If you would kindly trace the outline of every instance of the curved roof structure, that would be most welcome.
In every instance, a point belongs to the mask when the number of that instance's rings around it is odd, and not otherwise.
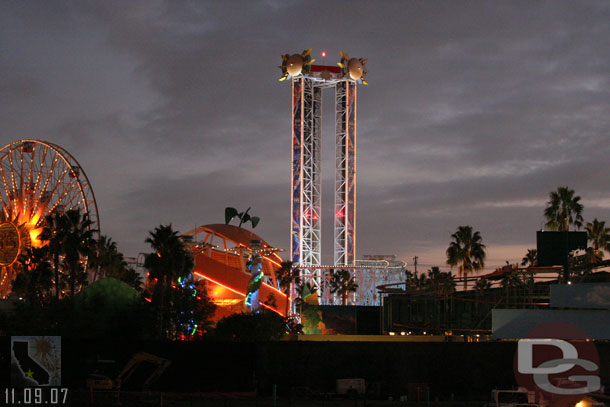
[[[195,264],[194,275],[208,281],[208,293],[214,299],[220,302],[245,298],[251,277],[246,266],[248,258],[248,248],[255,244],[263,248],[272,248],[269,244],[256,234],[246,229],[231,225],[221,224],[211,224],[198,227],[186,233],[185,236],[189,236],[187,243],[193,253]],[[282,259],[274,252],[263,257],[262,265],[266,280],[259,289],[259,298],[268,303],[262,305],[282,315],[286,315],[288,304],[287,296],[279,290],[275,272],[281,265]],[[268,301],[271,297],[272,301]]]
[[[265,246],[269,246],[260,236],[246,229],[231,225],[223,224],[211,224],[207,225],[201,226],[186,233],[186,235],[196,235],[204,233],[208,233],[227,240],[239,245],[249,246],[252,240],[260,240]]]

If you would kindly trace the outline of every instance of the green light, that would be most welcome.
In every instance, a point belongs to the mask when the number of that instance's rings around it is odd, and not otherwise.
[[[197,327],[199,325],[195,324],[193,329],[191,333],[191,335],[194,335],[196,333]]]

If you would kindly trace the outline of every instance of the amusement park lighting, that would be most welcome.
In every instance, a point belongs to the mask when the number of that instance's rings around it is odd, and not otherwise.
[[[265,259],[269,261],[270,261],[270,262],[279,267],[281,267],[281,264],[275,261],[268,258]]]
[[[270,288],[278,293],[283,296],[285,296],[287,295],[276,288],[270,285],[268,285]]]
[[[219,306],[229,306],[236,305],[242,302],[242,300],[238,299],[215,299],[214,298],[213,303]]]
[[[265,308],[266,308],[275,312],[279,313],[280,316],[285,317],[285,314],[280,311],[273,308],[264,303],[265,302],[259,301],[259,304]]]
[[[238,291],[220,283],[219,282],[208,277],[204,275],[199,272],[193,272],[193,274],[210,281],[224,288],[237,294],[245,297],[246,295],[247,294]]]

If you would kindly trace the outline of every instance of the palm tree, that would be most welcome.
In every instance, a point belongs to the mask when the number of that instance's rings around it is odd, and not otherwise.
[[[426,285],[428,289],[439,295],[447,296],[455,292],[455,288],[456,284],[453,275],[449,272],[442,272],[438,266],[433,266],[428,270],[427,277]]]
[[[91,267],[94,271],[94,280],[96,280],[98,276],[103,277],[109,276],[118,277],[127,270],[127,264],[124,259],[123,254],[118,251],[116,243],[110,238],[104,235],[103,234],[96,243],[96,255],[91,258]]]
[[[353,277],[348,270],[344,269],[338,270],[331,270],[330,274],[331,274],[330,284],[331,286],[331,293],[336,294],[340,297],[342,301],[342,305],[347,305],[347,302],[349,294],[357,291],[358,287],[358,284],[356,284]]]
[[[81,214],[80,209],[74,209],[64,212],[62,222],[65,222],[61,231],[57,232],[62,242],[64,256],[63,263],[64,269],[68,273],[71,298],[74,298],[77,284],[82,285],[86,283],[87,275],[84,269],[83,259],[94,255],[96,242],[93,236],[94,231],[91,227],[91,222],[87,214]]]
[[[153,304],[157,307],[158,311],[160,336],[167,336],[169,327],[165,325],[169,315],[166,303],[172,301],[170,289],[173,283],[177,282],[179,278],[187,278],[193,270],[194,264],[193,259],[191,255],[180,238],[177,231],[174,231],[171,225],[161,225],[154,230],[149,232],[149,237],[144,240],[153,248],[153,253],[147,254],[144,262],[144,266],[149,272],[149,278],[155,282],[152,299]]]
[[[117,244],[109,237],[102,235],[96,243],[96,250],[97,254],[91,258],[90,266],[94,271],[95,275],[94,280],[98,277],[114,277],[128,284],[139,291],[142,289],[142,279],[139,273],[128,266],[128,264],[125,260],[123,253],[119,252],[117,248]]]
[[[407,269],[404,270],[405,276],[405,290],[407,290],[410,288],[417,288],[418,284],[417,278],[413,272]]]
[[[486,278],[482,278],[478,279],[474,286],[477,294],[481,294],[485,292],[487,290],[491,288],[491,282]]]
[[[32,304],[37,304],[42,306],[45,302],[47,295],[53,286],[53,271],[49,259],[49,251],[47,246],[43,246],[45,247],[28,249],[26,253],[19,256],[18,262],[21,270],[13,282],[12,288],[14,293],[25,298]]]
[[[294,288],[299,286],[301,281],[300,276],[300,270],[293,267],[293,263],[290,261],[283,261],[279,269],[275,271],[275,275],[278,282],[279,286],[283,293],[290,297],[291,291],[294,292]],[[285,306],[289,307],[289,300]],[[289,310],[287,309],[287,315]]]
[[[533,267],[537,266],[537,249],[528,249],[528,250],[527,254],[523,257],[521,262],[521,266],[528,267]]]
[[[299,269],[293,267],[293,262],[289,261],[283,261],[279,269],[275,271],[276,277],[281,290],[286,294],[288,294],[293,283],[297,285],[300,284],[300,273]]]
[[[479,231],[473,232],[472,226],[459,226],[456,232],[450,236],[454,239],[450,244],[446,252],[447,258],[447,264],[452,267],[458,266],[458,276],[464,277],[464,289],[467,290],[467,282],[466,277],[472,272],[480,270],[484,268],[484,261],[486,257],[485,246],[482,242],[482,238]]]
[[[506,271],[501,280],[500,284],[505,290],[506,296],[506,300],[508,303],[509,296],[509,292],[517,288],[524,286],[524,280],[522,274],[519,272],[517,264],[513,265],[507,264],[508,265],[502,268]]]
[[[565,232],[569,230],[569,226],[573,225],[577,228],[582,227],[583,218],[582,216],[583,206],[580,202],[580,196],[575,196],[574,191],[566,187],[558,187],[557,191],[550,192],[550,199],[545,209],[544,214],[547,220],[546,226],[551,230]]]
[[[187,277],[191,272],[194,266],[193,259],[191,255],[180,238],[177,231],[174,231],[171,225],[161,225],[154,230],[149,232],[149,237],[144,240],[149,244],[154,251],[146,256],[144,265],[151,273],[150,277],[161,280],[165,275],[169,281],[175,281],[180,277]]]
[[[52,257],[54,277],[55,295],[56,300],[59,299],[60,293],[62,286],[62,277],[60,267],[60,259],[64,256],[66,231],[68,230],[68,223],[65,214],[56,209],[45,218],[45,226],[40,236],[40,240],[48,242],[48,246]]]
[[[610,252],[610,228],[605,226],[605,221],[600,221],[595,218],[592,222],[587,223],[585,228],[588,236],[588,240],[592,243],[592,247],[596,254],[598,258],[603,259],[604,255],[604,251]]]

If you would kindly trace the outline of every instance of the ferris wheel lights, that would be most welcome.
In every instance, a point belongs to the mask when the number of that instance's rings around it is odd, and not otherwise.
[[[20,237],[23,241],[23,247],[41,247],[48,243],[39,239],[43,229],[46,216],[54,212],[55,208],[71,207],[78,208],[91,219],[91,225],[99,237],[99,222],[94,194],[85,174],[78,163],[66,150],[54,144],[37,140],[21,140],[9,144],[2,148],[0,171],[0,222],[5,221],[12,223],[20,229]],[[6,296],[11,290],[10,283],[19,271],[14,268],[2,274],[0,282],[0,297]]]
[[[43,247],[46,242],[42,241],[38,238],[39,236],[42,232],[43,228],[37,228],[33,229],[30,229],[29,232],[30,239],[32,247],[37,248]]]

